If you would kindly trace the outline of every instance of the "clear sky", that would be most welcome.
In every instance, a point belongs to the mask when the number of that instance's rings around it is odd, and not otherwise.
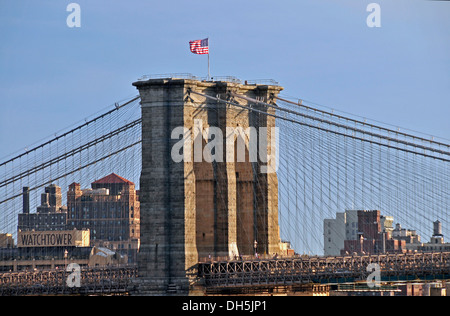
[[[138,94],[131,83],[145,74],[176,73],[191,73],[198,76],[207,76],[207,56],[190,54],[188,41],[210,37],[211,76],[234,76],[244,80],[272,78],[285,87],[284,94],[312,101],[342,111],[425,133],[450,139],[450,1],[402,0],[377,1],[353,0],[229,0],[225,1],[203,0],[182,1],[130,0],[124,1],[78,0],[81,10],[81,28],[70,28],[66,25],[68,0],[0,0],[0,159],[24,148],[116,102]],[[377,2],[381,9],[381,27],[368,28],[366,21],[369,14],[366,9],[370,2]]]

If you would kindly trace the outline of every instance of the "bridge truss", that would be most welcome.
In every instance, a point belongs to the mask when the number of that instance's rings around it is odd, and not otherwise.
[[[0,274],[0,296],[46,295],[100,295],[104,294],[115,295],[124,295],[133,290],[133,281],[138,275],[136,266],[130,267],[118,267],[84,268],[80,270],[80,282],[79,286],[67,281],[72,278],[72,271],[58,270],[18,272],[4,273]]]
[[[362,281],[366,282],[368,277],[374,270],[366,268],[375,263],[380,269],[380,282],[417,281],[444,279],[450,279],[450,253],[441,253],[389,254],[383,255],[328,257],[311,257],[307,256],[294,258],[275,259],[243,260],[208,262],[199,264],[199,275],[209,292],[236,291],[251,287],[262,290],[272,289],[284,287],[293,288],[308,284],[325,284],[350,283]]]

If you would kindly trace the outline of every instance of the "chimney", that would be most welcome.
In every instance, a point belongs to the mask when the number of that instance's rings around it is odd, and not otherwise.
[[[45,193],[41,194],[41,206],[45,207],[49,207],[50,206],[49,203],[49,193]]]
[[[56,184],[51,184],[51,185],[45,188],[45,193],[49,194],[48,195],[48,201],[49,206],[54,207],[58,210],[62,205],[62,198],[61,189],[60,187],[55,185]]]
[[[25,214],[29,214],[30,210],[30,206],[29,193],[30,192],[29,187],[23,187],[23,213]]]
[[[440,221],[438,220],[433,223],[433,236],[442,236],[442,226]]]

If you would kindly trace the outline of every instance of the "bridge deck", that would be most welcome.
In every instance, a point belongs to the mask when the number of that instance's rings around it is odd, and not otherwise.
[[[442,279],[450,278],[450,252],[437,253],[394,254],[363,256],[327,257],[297,257],[281,259],[266,259],[223,261],[199,263],[199,275],[204,281],[205,286],[211,288],[217,287],[224,288],[259,286],[289,286],[313,283],[332,283],[364,281],[374,270],[368,268],[369,264],[377,264],[380,269],[381,281]]]
[[[71,286],[68,280],[71,276],[71,272],[67,272],[63,270],[33,271],[29,272],[22,272],[0,273],[0,296],[29,295],[62,295],[79,294],[83,295],[88,294],[115,294],[126,293],[131,289],[130,287],[133,279],[137,278],[137,267],[133,266],[127,266],[125,267],[84,268],[80,272],[80,286]]]
[[[396,254],[362,256],[328,257],[297,257],[276,259],[230,260],[204,262],[198,263],[198,275],[207,291],[242,289],[272,289],[286,287],[301,287],[308,284],[327,284],[364,281],[373,270],[367,268],[371,264],[377,264],[380,269],[381,281],[450,279],[450,252],[434,253]],[[133,292],[133,282],[138,276],[138,270],[136,266],[85,268],[81,270],[81,287],[70,287],[67,280],[72,273],[60,270],[0,273],[0,295],[91,294],[117,294]]]

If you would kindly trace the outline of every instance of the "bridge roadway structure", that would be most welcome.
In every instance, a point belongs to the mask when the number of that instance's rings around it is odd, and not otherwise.
[[[62,269],[28,271],[16,272],[0,273],[0,296],[6,296],[46,295],[97,295],[120,294],[128,293],[132,288],[132,282],[137,276],[137,266],[117,266],[118,267],[82,268],[80,271],[80,286],[76,286],[73,272]]]
[[[377,264],[380,270],[380,282],[385,283],[445,280],[450,280],[450,252],[432,253],[390,254],[359,256],[325,257],[311,256],[300,256],[287,258],[269,259],[240,258],[236,260],[218,260],[210,259],[203,262],[199,262],[196,270],[197,278],[195,288],[200,289],[195,293],[210,294],[228,294],[288,292],[302,291],[305,286],[366,282],[368,277],[375,270],[367,268],[372,264]],[[137,266],[119,266],[115,267],[85,268],[81,270],[80,286],[70,286],[71,271],[59,270],[16,272],[4,273],[0,274],[0,295],[4,296],[27,295],[138,295],[143,294],[139,286],[139,275]],[[166,294],[177,294],[176,288]]]
[[[295,292],[296,288],[309,284],[328,284],[367,282],[369,276],[374,270],[368,265],[377,264],[380,272],[380,282],[414,281],[441,280],[450,279],[450,253],[446,252],[436,253],[388,254],[357,256],[325,257],[313,256],[305,256],[277,259],[240,260],[207,262],[199,264],[198,275],[203,281],[207,292],[212,293],[226,292],[231,293],[245,292],[245,289],[253,288],[253,292],[271,291],[275,289]]]

